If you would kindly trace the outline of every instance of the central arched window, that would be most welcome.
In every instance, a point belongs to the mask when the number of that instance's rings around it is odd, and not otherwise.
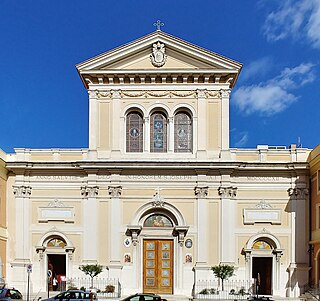
[[[152,215],[148,217],[145,221],[143,225],[145,227],[173,227],[173,225],[170,219],[164,215],[162,214],[152,214]]]
[[[167,150],[167,120],[166,116],[162,113],[160,112],[156,112],[151,115],[151,122],[150,127],[151,125],[150,138],[150,151],[153,152],[166,152]]]
[[[174,120],[174,151],[177,152],[192,152],[192,143],[193,139],[192,130],[192,121],[191,117],[188,113],[184,112],[180,112],[175,115]]]
[[[50,239],[47,243],[47,247],[60,247],[62,248],[66,246],[66,242],[62,239],[58,237],[57,237]]]
[[[127,115],[126,122],[126,151],[129,152],[143,152],[143,120],[142,115],[138,112],[132,112]]]

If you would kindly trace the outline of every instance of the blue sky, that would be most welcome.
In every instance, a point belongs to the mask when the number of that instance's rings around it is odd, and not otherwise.
[[[254,148],[259,144],[288,146],[298,142],[299,136],[303,147],[314,148],[320,141],[317,131],[320,127],[319,109],[320,93],[320,0],[256,0],[205,0],[201,1],[185,0],[164,0],[160,1],[140,0],[110,1],[106,0],[78,1],[0,0],[0,118],[1,124],[0,147],[7,152],[13,152],[13,148],[75,148],[88,146],[88,97],[76,70],[75,65],[96,55],[136,39],[155,30],[153,23],[159,19],[165,24],[163,31],[240,62],[244,65],[236,86],[231,95],[230,118],[230,147]]]

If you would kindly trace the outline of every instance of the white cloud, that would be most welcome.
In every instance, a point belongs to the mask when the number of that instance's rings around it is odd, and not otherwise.
[[[258,113],[269,116],[282,112],[298,99],[291,91],[313,81],[315,77],[313,70],[314,65],[309,63],[307,64],[302,64],[293,68],[286,68],[277,76],[265,82],[262,82],[256,85],[247,86],[243,86],[236,90],[232,96],[232,102],[243,112],[247,114]]]
[[[320,0],[282,0],[278,9],[269,13],[263,27],[263,31],[269,41],[276,41],[291,37],[296,39],[304,37],[316,48],[320,48]]]
[[[235,146],[238,147],[242,147],[246,145],[248,141],[249,137],[248,132],[243,132],[239,133],[240,137],[236,143],[235,141]]]
[[[246,80],[254,78],[265,74],[269,71],[273,64],[272,59],[269,57],[264,57],[259,59],[252,62],[246,66],[245,65],[241,73],[241,79],[245,81]]]

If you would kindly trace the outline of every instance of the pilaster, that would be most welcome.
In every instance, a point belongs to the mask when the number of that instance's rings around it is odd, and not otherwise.
[[[218,190],[218,194],[220,195],[221,201],[221,212],[220,216],[221,220],[220,230],[221,228],[220,237],[221,242],[220,257],[220,263],[235,263],[235,221],[236,217],[235,210],[235,204],[234,200],[237,194],[237,188],[232,186],[221,186]]]
[[[89,150],[96,150],[98,145],[98,131],[99,117],[98,110],[99,112],[97,96],[97,91],[88,90],[89,96]]]
[[[97,225],[98,217],[97,198],[99,190],[99,187],[95,185],[89,185],[81,187],[81,193],[83,197],[83,236],[83,262],[90,264],[95,264],[97,261],[98,237],[98,227]],[[86,242],[90,241],[90,244],[86,243]]]
[[[112,97],[112,145],[112,152],[116,157],[120,156],[120,143],[121,135],[119,135],[119,126],[120,116],[120,105],[121,91],[119,90],[113,90],[111,91]]]
[[[198,125],[197,129],[198,133],[197,134],[198,141],[197,156],[199,158],[205,158],[206,156],[207,142],[207,108],[206,95],[204,90],[197,90],[197,94],[198,114]]]
[[[16,248],[15,261],[20,262],[18,261],[26,262],[30,260],[30,233],[29,229],[30,223],[30,198],[32,190],[31,186],[23,185],[14,185],[13,188],[13,192],[15,196],[16,206]]]
[[[289,286],[288,297],[297,297],[304,292],[303,287],[298,285],[301,284],[308,283],[309,263],[308,265],[308,238],[306,228],[308,228],[308,224],[306,219],[307,215],[307,198],[309,194],[309,189],[305,188],[300,188],[297,187],[288,189],[288,194],[290,198],[291,206],[291,230],[292,228],[291,237],[291,244],[292,254],[291,261],[290,265],[288,269],[289,277]]]
[[[121,259],[120,245],[121,243],[120,239],[121,237],[120,233],[121,223],[121,200],[122,186],[118,185],[112,185],[108,187],[110,199],[110,217],[109,215],[110,223],[110,240],[109,238],[110,244],[110,263],[108,266],[110,276],[118,278],[120,277],[120,272],[122,268]]]
[[[224,90],[220,90],[221,94],[221,149],[222,151],[229,150],[229,112],[230,94],[231,90],[230,89],[226,89]]]
[[[197,199],[197,232],[198,236],[197,241],[197,258],[196,265],[206,265],[208,258],[208,240],[207,242],[208,237],[207,233],[208,229],[208,220],[207,215],[208,217],[207,199],[206,198],[208,194],[208,187],[198,186],[194,188],[195,195]]]

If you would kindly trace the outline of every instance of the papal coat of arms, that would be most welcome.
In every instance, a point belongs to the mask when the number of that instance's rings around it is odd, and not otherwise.
[[[150,56],[152,64],[156,67],[162,67],[166,62],[167,56],[165,53],[165,45],[159,42],[158,42],[154,44],[153,43],[153,48],[152,53]]]

